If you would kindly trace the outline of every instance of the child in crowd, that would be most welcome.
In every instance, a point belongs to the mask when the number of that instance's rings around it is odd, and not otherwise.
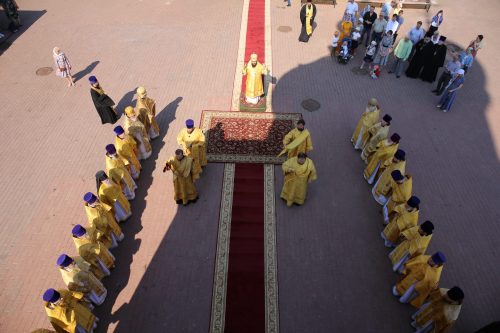
[[[353,56],[354,56],[359,43],[359,40],[361,36],[361,27],[359,24],[352,33],[351,36],[351,51]]]
[[[370,72],[370,75],[372,79],[378,79],[380,77],[381,71],[380,66],[378,65],[374,65]]]
[[[367,63],[371,63],[373,60],[375,53],[377,49],[377,43],[376,41],[372,41],[370,45],[367,47],[363,61],[360,67],[360,69],[363,69],[366,62]]]
[[[339,35],[340,35],[339,31],[336,31],[333,38],[331,42],[332,49],[331,56],[334,57],[335,55],[335,50],[337,49],[339,40]]]

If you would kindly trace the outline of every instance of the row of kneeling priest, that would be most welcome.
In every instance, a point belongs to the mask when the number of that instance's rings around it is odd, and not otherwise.
[[[389,136],[392,117],[386,113],[380,120],[380,109],[377,99],[371,98],[357,125],[351,139],[354,148],[361,151],[361,158],[365,163],[364,178],[372,187],[374,200],[382,206],[382,221],[384,228],[380,234],[385,246],[392,249],[389,255],[393,271],[402,275],[392,289],[393,295],[399,298],[400,303],[409,303],[417,309],[413,316],[411,324],[419,333],[430,332],[443,332],[450,328],[458,317],[464,297],[463,291],[457,286],[448,289],[439,287],[439,282],[446,256],[439,251],[431,255],[425,254],[434,230],[434,224],[429,220],[418,225],[420,206],[420,199],[412,193],[412,177],[406,171],[406,153],[399,148],[401,137],[396,133]]]
[[[111,252],[125,237],[118,222],[126,221],[133,213],[129,201],[135,199],[136,181],[140,176],[142,167],[140,160],[147,160],[152,154],[151,140],[159,136],[160,128],[156,120],[156,102],[148,96],[145,87],[138,87],[137,92],[138,97],[136,107],[128,106],[124,111],[126,116],[123,126],[114,127],[115,142],[105,146],[105,170],[98,171],[95,176],[97,194],[89,192],[84,195],[83,200],[88,222],[87,227],[77,224],[71,231],[78,255],[72,256],[61,254],[56,261],[67,289],[47,289],[43,295],[46,312],[53,327],[59,332],[91,333],[96,327],[99,319],[92,313],[94,306],[102,304],[105,300],[107,291],[101,280],[110,274],[115,265],[115,258]],[[197,200],[198,196],[193,182],[200,177],[203,166],[207,165],[205,142],[205,138],[201,130],[194,127],[194,121],[188,118],[185,128],[178,133],[177,142],[181,149],[176,150],[176,154],[166,162],[164,171],[169,170],[173,172],[174,197],[178,204],[186,205]]]

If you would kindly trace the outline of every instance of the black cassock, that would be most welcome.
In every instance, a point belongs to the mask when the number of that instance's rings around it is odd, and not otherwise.
[[[420,76],[423,81],[430,82],[435,82],[436,78],[439,68],[443,66],[445,62],[447,51],[447,46],[443,44],[437,44],[435,47],[434,52],[431,58],[424,62],[424,66],[422,72]]]
[[[302,24],[301,33],[299,37],[299,41],[304,42],[308,42],[308,41],[310,37],[307,33],[306,28],[306,8],[307,4],[306,4],[301,8],[300,15],[300,19]],[[315,4],[311,4],[313,8],[313,14],[311,20],[311,26],[312,28],[313,24],[316,14],[317,13]]]
[[[101,119],[102,124],[108,123],[115,124],[118,119],[117,115],[112,107],[115,105],[114,101],[108,96],[105,94],[99,94],[98,92],[91,88],[91,96],[94,103],[96,109]]]
[[[434,49],[436,45],[431,42],[424,42],[424,39],[422,39],[415,45],[415,52],[406,71],[406,76],[411,78],[415,78],[419,77],[420,72],[423,66],[425,61],[431,57],[434,52]]]

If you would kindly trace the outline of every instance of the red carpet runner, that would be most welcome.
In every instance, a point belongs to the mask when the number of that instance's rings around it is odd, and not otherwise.
[[[234,190],[232,211],[228,274],[225,325],[225,332],[265,332],[265,297],[264,274],[264,175],[263,164],[245,164],[237,163],[235,169]],[[258,54],[260,63],[264,62],[265,56],[265,0],[250,0],[249,6],[246,41],[245,62],[249,60],[250,54],[254,52]],[[247,85],[243,76],[242,93]]]

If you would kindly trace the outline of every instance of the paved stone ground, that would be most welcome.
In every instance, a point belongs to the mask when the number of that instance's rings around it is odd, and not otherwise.
[[[175,138],[186,117],[198,119],[201,109],[230,109],[241,16],[241,1],[200,2],[195,0],[143,1],[68,1],[61,3],[28,0],[19,2],[25,14],[25,30],[0,58],[0,94],[3,98],[0,156],[2,160],[0,206],[2,213],[0,228],[0,332],[23,332],[49,326],[39,297],[46,287],[63,287],[54,262],[60,252],[76,253],[68,232],[73,224],[85,222],[81,194],[95,188],[93,173],[104,166],[104,146],[113,140],[112,125],[101,126],[90,99],[86,77],[92,71],[122,109],[132,100],[134,87],[143,83],[157,103],[163,135],[154,142],[155,153],[146,164],[133,205],[134,217],[123,226],[127,238],[116,252],[119,265],[105,283],[109,289],[108,300],[96,311],[102,321],[99,332],[206,331],[209,326],[213,268],[223,165],[211,164],[198,185],[202,198],[195,207],[179,208],[173,204],[170,177],[161,173],[162,162],[176,146]],[[500,3],[483,0],[474,2],[474,12],[466,0],[448,1],[431,9],[444,8],[447,17],[442,30],[451,42],[463,45],[479,33],[485,33],[486,42],[450,115],[437,112],[429,83],[403,78],[397,80],[385,73],[378,82],[353,74],[350,69],[358,64],[360,56],[345,67],[331,62],[327,48],[343,7],[319,6],[317,30],[308,45],[299,44],[298,1],[285,10],[282,0],[272,0],[273,74],[278,78],[274,94],[274,112],[300,112],[300,101],[312,97],[323,104],[319,112],[303,114],[312,132],[320,181],[312,185],[309,200],[304,207],[287,209],[277,201],[281,332],[409,332],[410,307],[398,304],[389,293],[394,280],[381,239],[378,208],[361,176],[363,164],[347,140],[369,97],[378,97],[384,110],[394,115],[393,129],[403,135],[402,147],[408,152],[408,170],[415,178],[415,193],[422,198],[422,219],[431,218],[438,226],[430,250],[442,249],[450,259],[443,272],[442,286],[461,285],[468,296],[456,331],[469,332],[498,317],[498,258],[499,215],[494,203],[498,196],[500,141],[499,94],[493,90],[500,82],[494,74],[500,70],[496,58],[500,45],[492,38],[500,33],[494,14],[500,10]],[[37,77],[36,68],[52,65],[51,49],[56,45],[66,51],[80,80],[72,90],[54,76]],[[416,18],[429,19],[424,10],[407,10],[404,32]],[[282,24],[294,28],[287,34],[276,30]],[[283,182],[277,167],[277,193]]]
[[[442,30],[449,42],[463,46],[481,32],[486,36],[485,49],[481,50],[451,113],[445,114],[435,108],[437,101],[430,84],[404,77],[398,79],[384,72],[378,81],[352,73],[351,69],[361,64],[362,52],[346,66],[330,61],[328,46],[345,6],[318,6],[317,27],[308,44],[299,43],[300,24],[298,2],[289,8],[280,0],[274,0],[272,8],[273,75],[278,78],[273,97],[274,112],[301,112],[300,101],[312,97],[322,104],[321,110],[311,113],[303,110],[304,117],[311,131],[315,150],[310,154],[317,165],[319,180],[311,185],[308,201],[305,206],[288,209],[281,201],[277,201],[280,320],[282,332],[410,332],[409,317],[413,310],[408,306],[399,304],[389,290],[398,277],[391,272],[390,262],[379,234],[382,228],[379,210],[362,175],[364,165],[348,140],[369,98],[377,96],[383,111],[393,115],[392,133],[396,131],[402,136],[401,148],[407,151],[407,171],[414,176],[414,193],[422,199],[421,220],[430,219],[436,224],[436,231],[428,251],[442,250],[448,257],[441,280],[442,287],[459,285],[465,290],[466,299],[456,332],[470,332],[497,318],[500,311],[498,303],[499,290],[498,245],[500,216],[496,204],[500,196],[498,158],[500,154],[500,96],[495,89],[500,80],[494,73],[499,70],[495,56],[500,46],[492,37],[500,30],[491,23],[500,9],[500,4],[491,2],[442,1],[427,16],[424,10],[405,10],[404,33],[419,19],[426,23],[438,9],[444,9],[445,19]],[[282,172],[276,167],[278,196],[282,185]],[[292,33],[278,31],[278,26],[292,26]],[[475,18],[478,14],[483,18],[479,23]]]

